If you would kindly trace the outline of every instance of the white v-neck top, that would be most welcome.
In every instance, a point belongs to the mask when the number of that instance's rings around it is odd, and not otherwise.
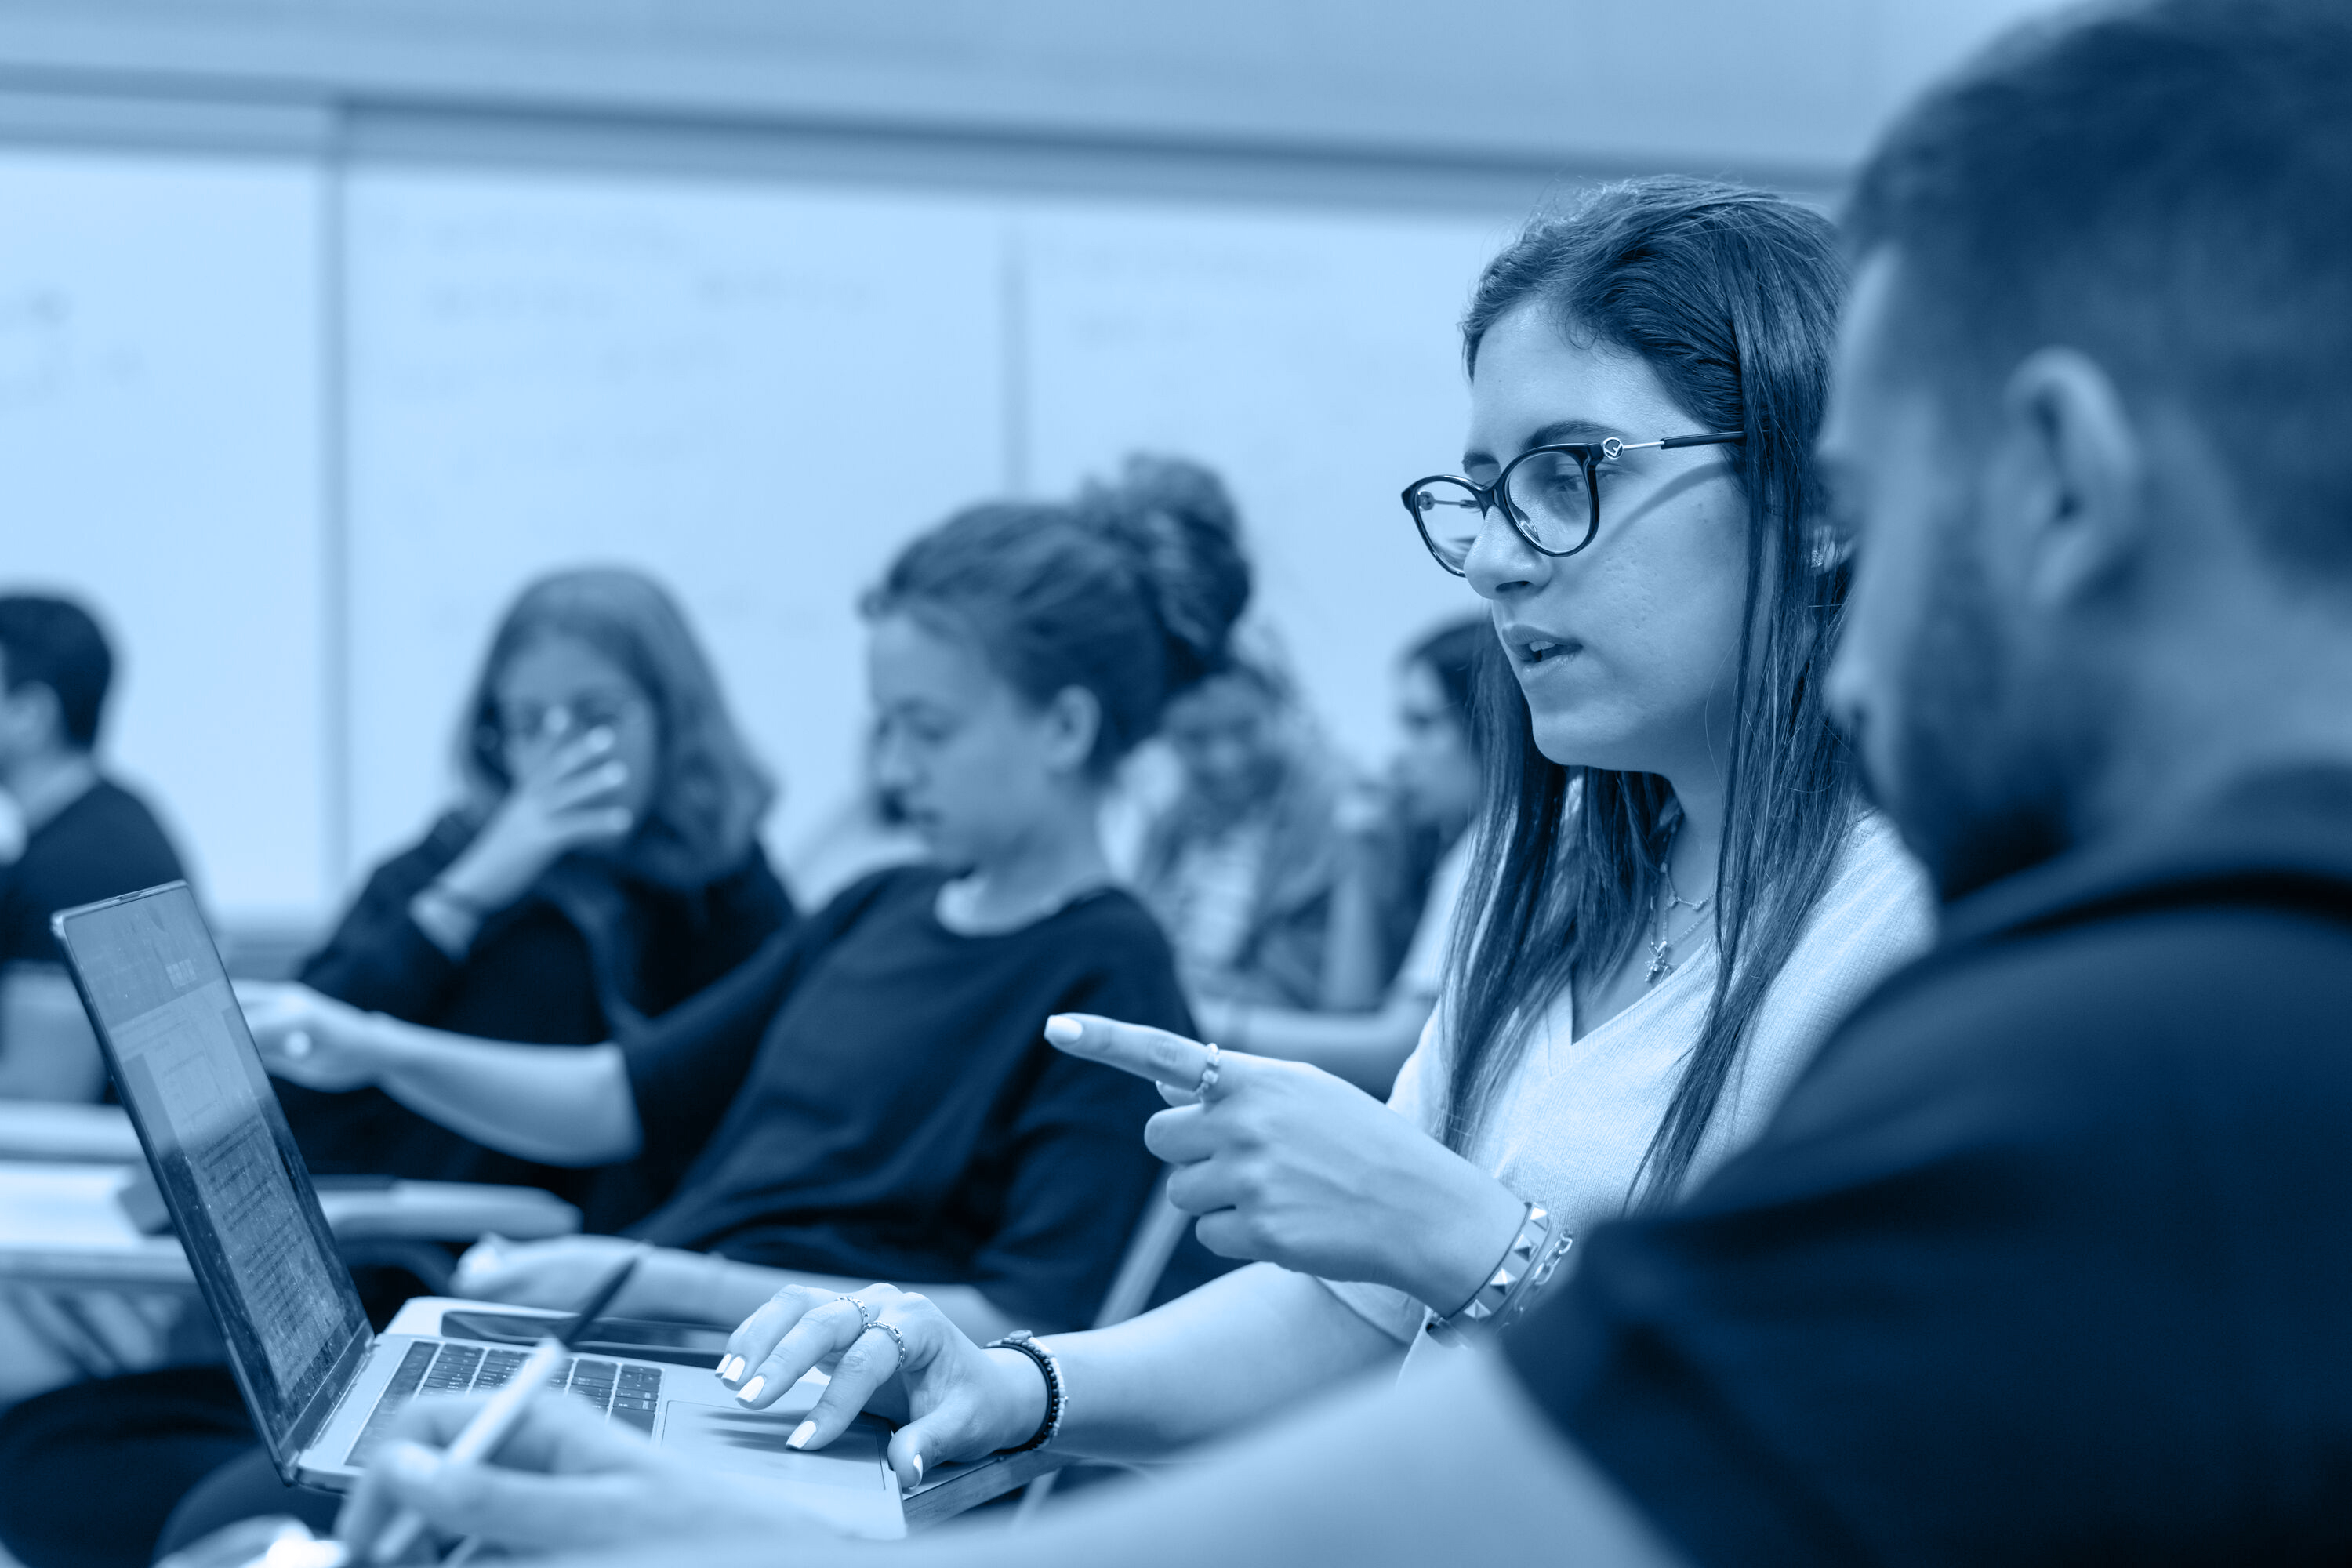
[[[1710,934],[1651,990],[1580,1039],[1575,1037],[1573,998],[1566,989],[1525,1041],[1522,1061],[1498,1086],[1477,1123],[1467,1156],[1522,1198],[1541,1205],[1576,1236],[1623,1213],[1641,1161],[1666,1110],[1685,1059],[1698,1041],[1712,995],[1718,958]],[[1688,1174],[1694,1184],[1759,1133],[1801,1068],[1835,1025],[1885,976],[1926,950],[1934,935],[1934,905],[1927,879],[1883,816],[1869,813],[1853,828],[1790,961],[1766,994]],[[1446,1006],[1441,1004],[1394,1085],[1390,1106],[1440,1137],[1448,1076]],[[1414,1340],[1426,1315],[1423,1304],[1387,1286],[1324,1281],[1350,1308],[1402,1342]]]

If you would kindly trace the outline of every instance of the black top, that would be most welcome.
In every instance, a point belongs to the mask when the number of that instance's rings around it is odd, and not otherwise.
[[[2186,833],[2073,854],[1955,904],[1937,951],[1886,983],[1824,1047],[1763,1136],[1670,1216],[1603,1227],[1589,1238],[1579,1273],[1511,1342],[1508,1353],[1537,1399],[1672,1540],[1701,1563],[2340,1562],[2352,1552],[2352,773],[2280,775],[2237,791]]]
[[[444,818],[420,844],[381,865],[331,940],[300,970],[302,982],[359,1007],[451,1032],[524,1044],[585,1045],[610,1039],[641,1017],[664,1014],[739,964],[793,920],[791,901],[756,844],[735,871],[704,887],[682,891],[628,877],[579,857],[559,862],[529,895],[487,919],[462,963],[453,961],[416,926],[409,902],[465,849],[475,829],[456,816]],[[401,1106],[375,1089],[330,1095],[279,1082],[278,1093],[313,1172],[539,1185],[583,1205],[592,1224],[612,1229],[646,1212],[667,1189],[646,1185],[642,1170],[620,1175],[543,1166],[488,1149]]]
[[[16,962],[63,963],[47,924],[51,915],[58,911],[184,878],[181,861],[148,807],[135,795],[103,778],[27,836],[21,858],[0,870],[0,965]]]
[[[1164,939],[1148,914],[1125,892],[1100,892],[1018,931],[977,937],[950,932],[933,913],[945,872],[916,866],[867,877],[712,990],[625,1042],[651,1164],[691,1163],[670,1202],[635,1229],[653,1240],[767,1265],[908,1282],[969,1283],[1039,1330],[1088,1322],[1111,1277],[1159,1166],[1141,1142],[1142,1123],[1162,1104],[1148,1082],[1053,1050],[1040,1032],[1048,1015],[1085,1010],[1189,1033],[1191,1025]]]

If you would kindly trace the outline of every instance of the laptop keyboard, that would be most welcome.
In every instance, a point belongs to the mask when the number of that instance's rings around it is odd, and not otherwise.
[[[401,1411],[419,1394],[457,1394],[492,1390],[506,1384],[528,1358],[526,1351],[424,1340],[410,1344],[345,1460],[351,1467],[363,1467],[389,1435]],[[573,1357],[562,1364],[549,1381],[548,1387],[568,1391],[610,1416],[651,1436],[662,1382],[660,1367]]]

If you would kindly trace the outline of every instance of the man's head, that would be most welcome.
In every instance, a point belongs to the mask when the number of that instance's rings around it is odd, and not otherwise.
[[[87,752],[95,746],[113,666],[108,644],[92,617],[79,606],[65,599],[28,595],[0,595],[0,768],[13,767],[25,759],[58,752]]]
[[[1836,516],[1860,537],[1857,586],[1831,690],[1881,795],[1951,895],[2035,861],[2182,785],[2182,774],[2310,750],[2314,690],[2352,659],[2352,11],[2338,0],[2168,0],[2023,32],[1911,110],[1864,167],[1845,223],[1858,273],[1822,449]],[[2352,754],[2352,701],[2337,735]]]

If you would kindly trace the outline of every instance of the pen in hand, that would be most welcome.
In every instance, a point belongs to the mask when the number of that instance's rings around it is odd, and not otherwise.
[[[630,1252],[595,1290],[574,1320],[559,1332],[541,1340],[506,1384],[492,1395],[445,1450],[444,1464],[467,1464],[491,1459],[513,1427],[530,1399],[554,1375],[589,1326],[614,1300],[651,1248],[642,1244]],[[378,1563],[394,1563],[412,1548],[428,1522],[414,1508],[403,1508],[362,1552],[367,1560]]]

